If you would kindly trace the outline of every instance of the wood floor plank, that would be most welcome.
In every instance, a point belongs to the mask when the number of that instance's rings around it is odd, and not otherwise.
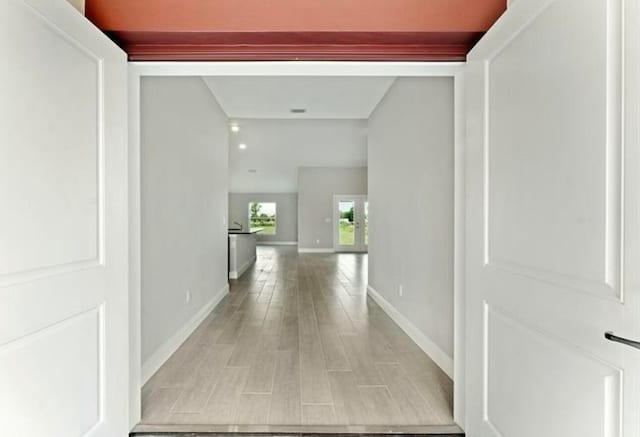
[[[330,371],[329,377],[336,419],[336,424],[343,425],[352,425],[365,424],[364,406],[352,371]]]
[[[266,335],[262,334],[259,338],[254,358],[243,393],[271,393],[273,389],[273,384],[277,361],[277,345],[278,337],[273,335]]]
[[[403,353],[407,352],[414,353],[424,353],[404,332],[392,319],[385,314],[382,314],[369,318],[369,323],[372,329],[374,329],[384,336],[388,343],[393,344],[393,349],[399,353]]]
[[[265,302],[261,301],[257,298],[254,300],[248,300],[251,302],[243,307],[242,306],[237,310],[243,314],[242,322],[244,326],[261,327],[264,322],[269,305],[269,302]]]
[[[302,423],[305,425],[332,425],[336,422],[333,404],[304,404],[302,407]]]
[[[347,359],[342,342],[335,326],[333,325],[319,325],[320,337],[327,370],[351,370],[351,367]]]
[[[401,414],[399,408],[389,393],[386,386],[360,386],[359,389],[364,408],[365,423],[369,425],[383,425],[397,421]]]
[[[210,349],[202,365],[199,367],[197,372],[192,373],[187,386],[185,386],[172,409],[173,413],[193,413],[203,411],[208,399],[231,355],[233,349],[233,345],[213,345]]]
[[[228,309],[221,313],[216,314],[214,318],[208,322],[200,338],[200,344],[204,346],[209,347],[216,344],[216,342],[221,335],[227,325],[232,314],[236,311],[237,307],[227,306]]]
[[[301,391],[301,399],[303,403],[331,403],[332,400],[328,377],[321,346],[318,335],[315,341],[301,343],[300,348],[300,369]]]
[[[367,346],[368,351],[369,351],[374,362],[379,363],[397,363],[398,361],[397,353],[392,345],[382,333],[368,320],[355,322],[354,323],[357,333],[360,337],[360,341]]]
[[[187,385],[192,373],[196,371],[201,364],[207,352],[207,348],[193,341],[191,342],[186,342],[182,345],[176,351],[151,379],[150,383],[160,387],[183,387]]]
[[[382,385],[382,380],[376,367],[374,358],[367,340],[361,335],[351,335],[345,334],[340,336],[344,345],[344,348],[355,378],[358,385]]]
[[[443,371],[428,357],[423,353],[405,353],[399,355],[400,365],[414,384],[427,403],[431,406],[431,408],[438,419],[434,424],[446,424],[452,422],[453,408],[453,383]]]
[[[277,425],[297,424],[301,423],[301,399],[300,380],[299,355],[297,350],[277,351],[276,372],[274,378],[274,383],[270,408],[269,423]]]
[[[230,319],[224,328],[220,335],[215,341],[216,344],[235,344],[242,330],[242,324],[243,314],[239,312],[235,312],[231,315]]]
[[[321,290],[319,288],[316,292],[312,293],[312,297],[315,313],[316,319],[319,325],[326,324],[332,324],[333,320],[329,311],[325,300]]]
[[[243,367],[225,367],[222,372],[219,379],[210,396],[206,406],[202,414],[209,424],[233,424],[237,414],[237,406],[250,369]]]
[[[269,409],[271,400],[271,394],[242,394],[237,405],[237,414],[233,423],[240,425],[255,424],[268,424]]]
[[[414,425],[418,425],[428,423],[440,423],[440,418],[432,409],[431,405],[428,404],[408,377],[400,365],[391,363],[381,363],[377,365],[386,386],[397,405],[401,406],[401,413],[407,424]]]
[[[151,383],[151,379],[149,382],[144,385],[141,391],[141,403],[145,406],[147,402],[151,395],[157,387]]]
[[[281,304],[274,304],[272,301],[267,311],[267,312],[262,329],[262,335],[269,336],[278,336],[282,322],[283,314],[283,308]]]
[[[195,425],[206,424],[206,418],[200,413],[188,413],[174,412],[170,414],[166,424],[188,424]]]
[[[301,290],[298,299],[298,315],[300,362],[301,394],[301,399],[303,403],[332,403],[331,395],[320,337],[314,310],[311,292]],[[308,288],[312,287],[311,281],[308,281]]]
[[[250,326],[245,326],[239,336],[232,354],[228,362],[228,366],[244,366],[249,367],[254,361],[256,353],[256,346],[260,336],[260,328],[252,325]]]
[[[292,350],[297,351],[299,348],[299,332],[298,319],[296,315],[284,315],[281,328],[278,337],[278,349],[282,351],[287,350]]]
[[[310,293],[307,291],[300,291],[298,298],[298,308],[299,334],[301,343],[304,342],[314,342],[319,336],[317,322],[315,315],[313,302]]]
[[[172,408],[179,396],[182,390],[181,388],[169,387],[157,388],[148,398],[142,408],[142,420],[146,423],[166,423],[170,416]]]
[[[357,332],[352,321],[348,316],[341,305],[340,303],[332,305],[327,305],[328,311],[333,323],[337,327],[339,334],[353,334]]]
[[[143,414],[142,423],[160,427],[177,425],[241,427],[254,426],[357,426],[361,429],[388,429],[392,426],[452,426],[453,383],[392,320],[366,294],[367,275],[366,256],[350,254],[297,254],[295,248],[260,246],[257,261],[239,280],[232,280],[229,293],[147,383],[142,390]]]

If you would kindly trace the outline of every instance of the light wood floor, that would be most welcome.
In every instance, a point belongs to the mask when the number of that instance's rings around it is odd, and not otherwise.
[[[366,294],[367,254],[320,254],[298,255],[294,248],[258,247],[258,262],[237,281],[232,281],[229,294],[143,388],[143,424],[304,425],[452,425],[452,382]]]

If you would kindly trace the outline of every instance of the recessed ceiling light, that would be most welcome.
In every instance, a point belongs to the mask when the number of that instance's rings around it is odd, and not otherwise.
[[[243,143],[240,143],[238,146],[239,149],[243,150],[247,149],[247,145]]]
[[[240,129],[238,124],[234,123],[230,125],[230,127],[231,131],[235,133],[239,132]]]
[[[291,113],[296,114],[302,114],[307,112],[306,108],[291,108],[290,111]]]

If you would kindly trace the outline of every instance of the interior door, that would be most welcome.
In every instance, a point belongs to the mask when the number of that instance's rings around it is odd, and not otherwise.
[[[126,436],[128,431],[127,184],[126,136],[127,67],[125,54],[64,0],[3,0],[0,4],[0,256],[0,434],[8,436]]]
[[[640,3],[635,0],[517,0],[469,54],[465,69],[467,108],[467,318],[466,357],[467,435],[472,437],[613,436],[633,437],[640,435],[640,350],[604,339],[607,330],[640,341],[640,228],[639,59]]]
[[[338,252],[366,252],[368,248],[368,203],[367,196],[361,195],[336,195],[334,198],[334,218],[333,222],[334,230],[334,250]]]

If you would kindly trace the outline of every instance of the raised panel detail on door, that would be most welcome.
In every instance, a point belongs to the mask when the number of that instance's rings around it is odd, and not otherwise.
[[[635,437],[640,435],[640,355],[636,349],[606,341],[605,330],[630,339],[640,339],[640,237],[640,182],[640,131],[637,124],[640,98],[640,54],[637,30],[640,26],[640,3],[634,0],[517,0],[471,50],[465,66],[466,140],[466,331],[466,430],[469,436],[570,436]]]
[[[620,49],[621,45],[620,0],[565,0],[551,2],[534,20],[492,56],[486,63],[485,93],[489,110],[486,114],[485,175],[485,262],[489,265],[605,297],[621,299],[621,158]],[[579,3],[588,13],[578,26],[558,21],[570,16]],[[512,59],[523,53],[535,53],[522,68],[514,69]],[[558,29],[553,32],[544,31],[551,28]]]
[[[126,54],[65,0],[2,0],[0,8],[0,206],[0,435],[61,437],[76,436],[107,437],[122,436],[128,433],[129,361],[128,328],[127,159],[127,68]]]
[[[26,435],[77,436],[84,435],[101,420],[101,390],[102,370],[102,311],[98,308],[79,314],[1,346],[0,354],[0,420],[3,435],[12,436]],[[34,405],[38,408],[37,415],[48,420],[35,420]]]
[[[77,269],[88,262],[99,263],[101,185],[102,111],[102,62],[29,5],[10,0],[7,5],[14,19],[1,21],[11,39],[5,39],[0,44],[13,46],[12,61],[3,63],[4,74],[0,75],[0,93],[7,104],[0,105],[0,119],[7,121],[1,124],[5,136],[0,144],[0,197],[3,201],[0,228],[0,284],[17,279],[15,275],[22,272],[41,274],[53,269]],[[31,41],[14,47],[14,41]],[[46,70],[38,65],[47,65]]]
[[[619,424],[621,413],[621,371],[547,332],[526,325],[507,314],[485,303],[484,358],[484,417],[497,436],[541,437],[546,436],[615,437],[620,435]],[[532,411],[536,412],[535,418],[530,415]],[[514,403],[516,397],[519,401]]]

